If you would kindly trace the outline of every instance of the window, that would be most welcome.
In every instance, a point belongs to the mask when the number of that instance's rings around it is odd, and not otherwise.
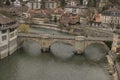
[[[3,36],[2,37],[2,41],[5,41],[7,38],[7,36],[5,35]]]
[[[76,9],[74,7],[72,11],[74,13],[76,13]]]
[[[10,31],[11,32],[12,32],[16,29],[13,28],[8,30]]]
[[[2,30],[1,33],[3,34],[7,32],[7,30]]]

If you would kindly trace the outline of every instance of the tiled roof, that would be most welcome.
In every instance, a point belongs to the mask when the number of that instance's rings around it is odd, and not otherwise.
[[[51,14],[55,11],[51,10],[30,10],[27,12],[31,14],[31,17],[37,17],[42,18],[40,17],[44,18],[42,17],[46,18],[45,17],[47,18],[51,16]]]
[[[1,14],[0,15],[0,24],[4,24],[12,22],[13,20]]]

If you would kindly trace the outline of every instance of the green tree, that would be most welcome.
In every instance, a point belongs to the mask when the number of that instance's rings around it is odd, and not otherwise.
[[[3,6],[3,0],[0,0],[0,6]]]
[[[11,0],[13,2],[16,0]]]
[[[9,6],[10,5],[10,1],[8,0],[6,0],[5,5]]]
[[[41,8],[44,9],[45,9],[45,0],[41,0]]]
[[[80,0],[80,4],[82,5],[83,4],[83,0]]]
[[[93,0],[94,4],[93,3],[94,7],[96,7],[97,3],[97,0]]]
[[[102,8],[102,11],[109,9],[111,6],[112,8],[112,3],[110,2]]]
[[[88,7],[94,7],[95,5],[94,0],[89,0],[88,5]]]
[[[64,7],[66,5],[66,1],[64,0],[62,0],[60,1],[61,7]]]
[[[21,24],[18,29],[18,32],[23,32],[28,33],[29,31],[29,25],[25,24]]]

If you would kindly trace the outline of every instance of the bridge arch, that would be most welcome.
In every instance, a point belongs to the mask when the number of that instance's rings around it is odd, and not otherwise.
[[[103,47],[107,50],[109,50],[109,46],[107,46],[107,44],[105,42],[101,41],[86,41],[85,43],[84,50],[85,52],[85,49],[91,45],[95,44],[102,45],[103,45]]]
[[[96,60],[94,61],[98,60],[102,60],[100,59],[105,58],[106,54],[108,54],[109,50],[108,46],[103,42],[92,42],[87,45],[86,46],[84,52],[86,57],[92,60]]]
[[[31,55],[37,55],[41,54],[41,48],[42,48],[38,41],[34,39],[24,39],[22,46],[25,52],[29,53]]]

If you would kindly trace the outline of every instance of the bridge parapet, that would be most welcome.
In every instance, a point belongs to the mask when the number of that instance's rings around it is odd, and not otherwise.
[[[76,35],[75,40],[80,41],[86,40],[85,39],[85,37],[83,36],[77,36]]]

